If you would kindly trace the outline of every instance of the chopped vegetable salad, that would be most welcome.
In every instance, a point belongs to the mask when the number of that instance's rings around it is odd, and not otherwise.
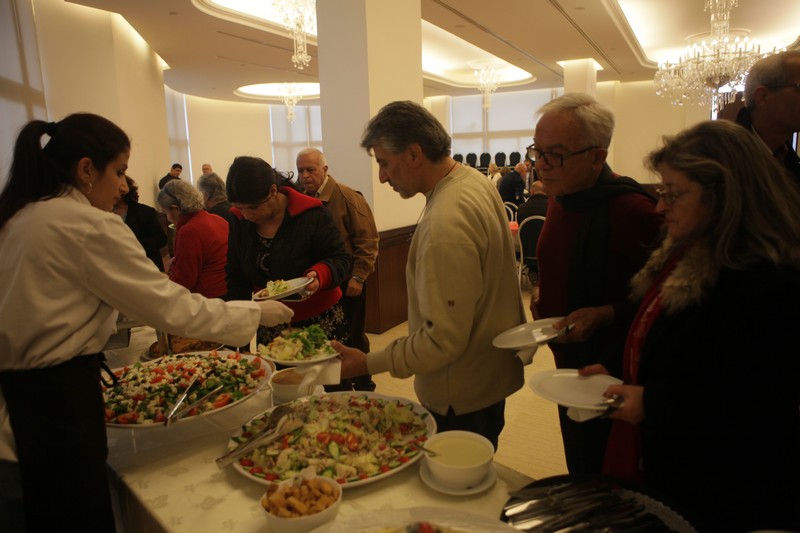
[[[166,415],[187,387],[193,376],[199,373],[199,377],[182,405],[188,406],[222,384],[223,389],[185,416],[190,417],[218,409],[242,399],[256,389],[262,380],[268,378],[266,367],[259,358],[248,359],[237,353],[220,353],[213,351],[207,355],[189,354],[166,356],[151,362],[137,364],[114,371],[119,380],[118,385],[103,390],[106,408],[105,421],[110,424],[146,424],[163,423]]]
[[[304,425],[274,442],[258,448],[239,459],[239,469],[263,482],[288,479],[309,466],[313,466],[317,474],[332,478],[343,484],[358,482],[391,473],[418,457],[419,451],[413,444],[425,441],[428,436],[427,412],[421,413],[414,410],[415,404],[397,399],[350,393],[335,393],[296,400],[288,404],[306,421]],[[243,426],[242,433],[232,439],[232,444],[247,441],[266,421],[268,412]]]

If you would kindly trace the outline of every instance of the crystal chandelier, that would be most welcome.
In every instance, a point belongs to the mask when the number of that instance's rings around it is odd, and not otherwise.
[[[495,65],[488,63],[478,64],[473,66],[474,70],[474,76],[478,83],[478,88],[483,96],[483,108],[487,113],[491,105],[491,94],[496,91],[500,84],[500,74]]]
[[[760,47],[753,39],[736,37],[732,42],[729,30],[731,9],[737,6],[739,0],[705,0],[705,11],[710,12],[711,42],[704,41],[690,45],[676,63],[665,62],[660,64],[654,80],[657,95],[671,99],[672,105],[694,104],[707,106],[717,113],[727,104],[735,100],[737,92],[744,84],[750,68],[754,62],[761,58]]]
[[[296,69],[302,70],[309,65],[311,58],[307,51],[307,43],[306,34],[316,34],[316,19],[315,0],[274,0],[274,5],[280,21],[291,33],[294,43],[294,53],[291,59]]]
[[[283,83],[283,92],[282,99],[287,108],[287,118],[288,122],[293,123],[296,117],[295,110],[295,106],[302,97],[300,95],[296,83]]]

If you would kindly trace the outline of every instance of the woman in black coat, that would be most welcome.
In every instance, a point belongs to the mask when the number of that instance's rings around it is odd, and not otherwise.
[[[671,138],[649,156],[649,166],[660,174],[663,184],[657,209],[665,214],[667,238],[632,281],[633,295],[641,304],[627,338],[624,356],[625,384],[608,386],[606,396],[619,396],[624,404],[609,415],[616,421],[606,454],[606,474],[643,481],[650,490],[685,514],[700,531],[800,530],[800,358],[795,337],[800,317],[800,226],[795,218],[800,210],[800,192],[753,134],[730,121],[704,122]],[[587,367],[582,373],[603,371]]]
[[[148,258],[163,272],[164,267],[161,250],[167,243],[167,237],[164,227],[161,222],[161,215],[152,207],[139,203],[138,187],[132,178],[126,176],[129,192],[123,196],[114,207],[114,212],[121,216],[126,224],[133,232],[145,251]]]
[[[313,279],[304,292],[307,298],[300,301],[283,301],[295,312],[291,324],[296,328],[318,323],[330,338],[347,342],[349,328],[340,303],[342,293],[339,287],[348,278],[351,267],[351,259],[330,214],[321,201],[301,193],[261,158],[241,156],[235,159],[229,170],[226,186],[228,198],[241,216],[230,228],[226,269],[229,300],[250,300],[254,291],[263,289],[268,281],[285,280],[306,276]],[[258,329],[258,343],[267,344],[279,335],[284,326]]]

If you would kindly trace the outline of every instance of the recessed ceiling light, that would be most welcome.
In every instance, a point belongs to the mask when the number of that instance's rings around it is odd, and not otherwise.
[[[287,84],[283,83],[265,83],[244,86],[237,89],[233,92],[239,96],[253,98],[276,100],[281,100],[287,93]],[[320,94],[320,88],[319,83],[293,83],[294,94],[303,97],[317,98]]]

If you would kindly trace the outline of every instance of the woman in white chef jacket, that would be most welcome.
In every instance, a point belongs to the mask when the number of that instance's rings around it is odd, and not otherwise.
[[[293,312],[281,303],[209,300],[172,282],[155,267],[123,220],[110,211],[127,189],[125,177],[130,151],[130,139],[117,125],[95,114],[73,114],[58,122],[31,121],[19,132],[9,178],[0,196],[0,458],[0,530],[8,531],[9,501],[21,483],[24,517],[14,527],[35,531],[114,531],[114,522],[106,476],[107,447],[100,380],[102,348],[114,330],[118,312],[170,333],[242,346],[252,338],[259,324],[269,326],[289,321]]]

